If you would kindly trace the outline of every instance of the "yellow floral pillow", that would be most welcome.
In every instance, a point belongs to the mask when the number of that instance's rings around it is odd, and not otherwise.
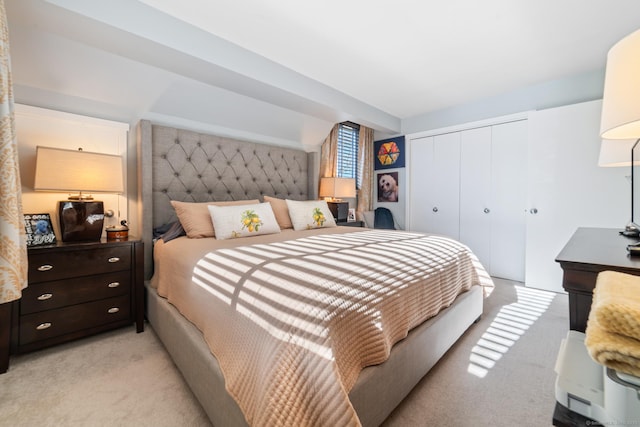
[[[211,217],[216,238],[221,240],[233,238],[256,236],[257,235],[279,233],[280,229],[276,220],[270,203],[258,203],[258,204],[227,206],[221,206],[209,205],[208,207]]]
[[[289,215],[295,231],[301,230],[328,227],[337,227],[332,214],[329,209],[325,200],[297,201],[287,199],[286,202],[289,209]]]

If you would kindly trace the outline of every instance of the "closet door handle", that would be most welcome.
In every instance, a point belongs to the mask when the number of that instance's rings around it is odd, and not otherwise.
[[[535,215],[535,214],[539,213],[538,212],[537,208],[532,208],[531,210],[530,208],[530,213]]]
[[[433,207],[432,211],[433,209],[433,212],[437,212],[436,213],[438,212],[438,208],[437,207]]]
[[[486,214],[490,213],[490,209],[488,208],[484,208],[484,213]]]

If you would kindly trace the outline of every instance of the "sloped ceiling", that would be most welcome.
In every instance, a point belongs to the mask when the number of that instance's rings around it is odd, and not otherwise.
[[[10,30],[13,77],[16,102],[131,123],[144,119],[283,145],[299,145],[315,150],[334,123],[349,120],[375,128],[378,136],[399,134],[403,120],[539,83],[604,68],[607,50],[618,40],[640,26],[640,3],[635,0],[562,0],[489,0],[482,2],[455,0],[445,2],[330,0],[311,5],[292,0],[266,1],[168,0],[5,0]]]

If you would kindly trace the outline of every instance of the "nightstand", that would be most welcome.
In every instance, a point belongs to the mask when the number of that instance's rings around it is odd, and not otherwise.
[[[143,245],[141,241],[133,239],[125,241],[112,241],[60,243],[48,246],[28,248],[28,287],[23,290],[22,298],[14,305],[12,316],[11,353],[21,353],[35,350],[135,323],[137,332],[144,331]]]
[[[336,225],[341,226],[360,227],[364,227],[364,221],[349,221],[351,222],[345,221],[336,221]]]

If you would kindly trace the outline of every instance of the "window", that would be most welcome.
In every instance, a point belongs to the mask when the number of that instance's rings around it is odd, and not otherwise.
[[[359,126],[349,122],[340,123],[338,132],[337,155],[337,177],[348,178],[357,178],[357,153],[359,134]]]

